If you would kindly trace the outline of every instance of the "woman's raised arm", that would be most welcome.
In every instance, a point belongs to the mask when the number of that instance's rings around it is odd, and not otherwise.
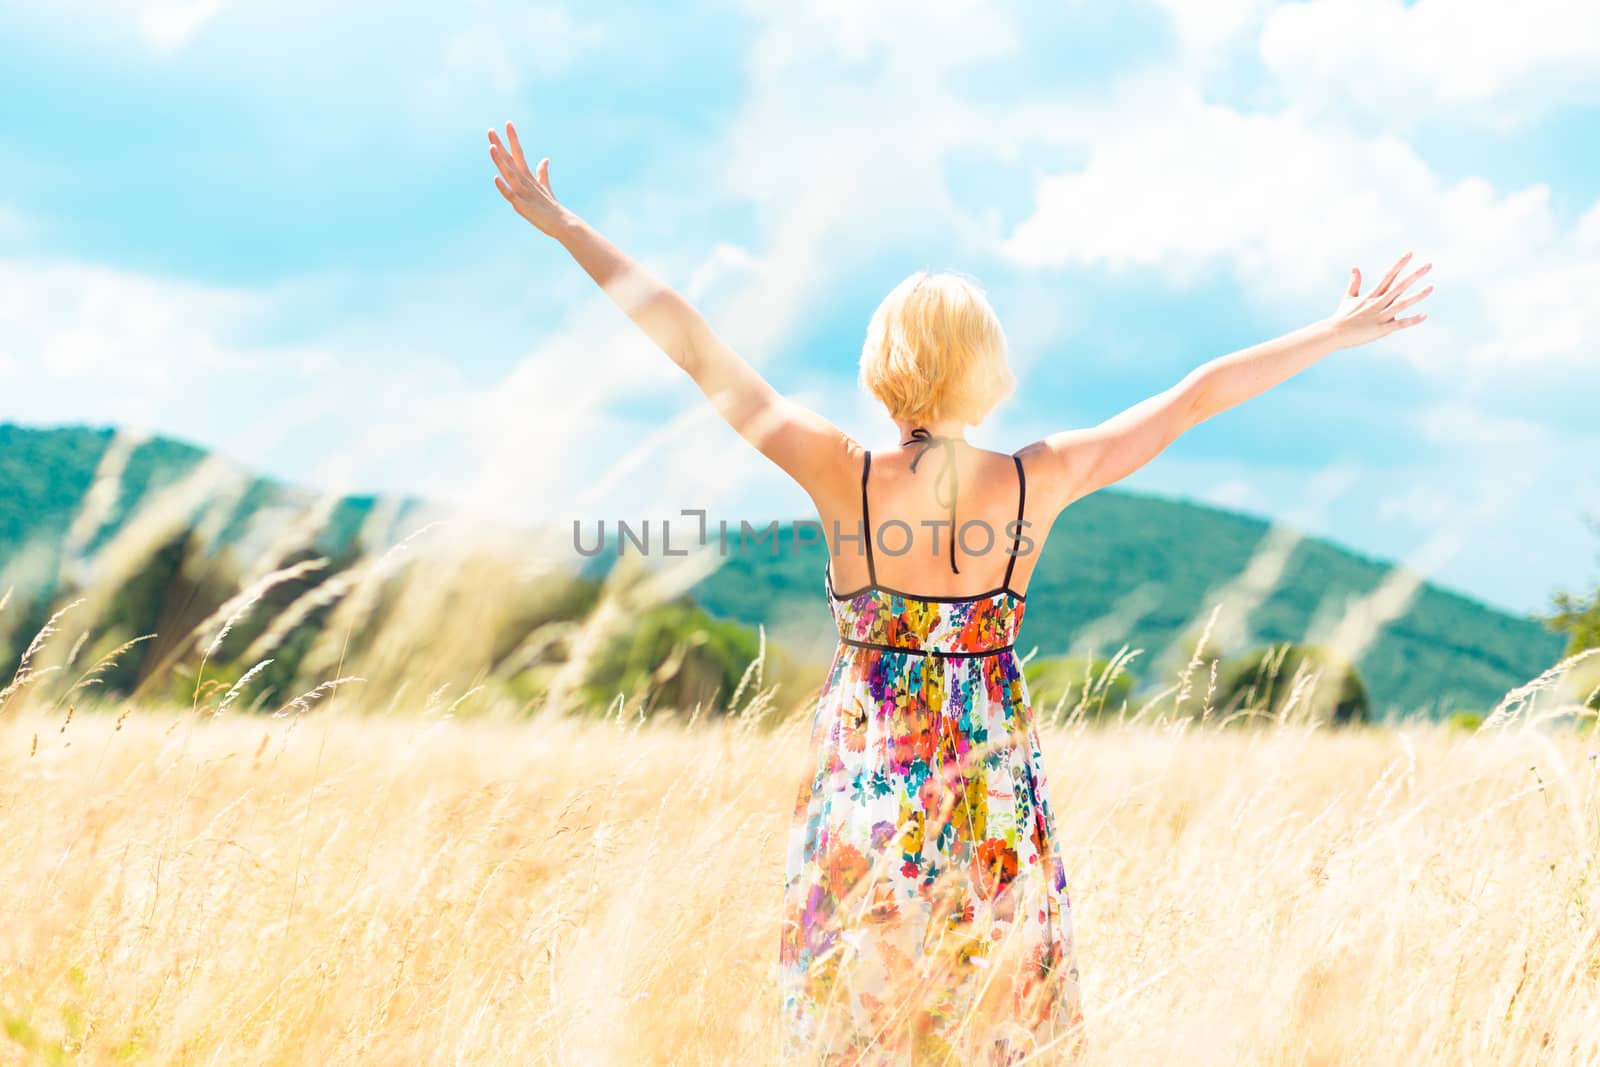
[[[558,240],[599,286],[674,362],[688,373],[717,410],[738,433],[792,477],[817,501],[840,500],[851,484],[846,460],[852,456],[855,443],[827,419],[781,395],[744,359],[720,339],[697,310],[676,291],[652,275],[557,200],[550,185],[548,157],[540,160],[536,174],[529,168],[512,123],[506,124],[507,147],[492,128],[488,133],[491,157],[499,171],[494,184],[519,214],[545,234]]]
[[[1118,481],[1145,465],[1191,427],[1284,381],[1337,349],[1358,346],[1425,320],[1425,313],[1399,319],[1398,313],[1429,295],[1432,285],[1403,300],[1401,294],[1432,267],[1426,264],[1397,284],[1394,280],[1412,255],[1408,251],[1370,292],[1360,296],[1360,271],[1353,267],[1351,282],[1337,309],[1327,318],[1278,337],[1213,359],[1167,390],[1130,407],[1098,425],[1054,434],[1020,451],[1029,467],[1030,501],[1037,494],[1050,518],[1077,499]]]

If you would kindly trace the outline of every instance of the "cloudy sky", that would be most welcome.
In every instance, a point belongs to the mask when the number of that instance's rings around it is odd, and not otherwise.
[[[1357,265],[1370,281],[1406,250],[1433,266],[1426,324],[1321,362],[1274,391],[1205,423],[1123,485],[1280,519],[1378,557],[1407,561],[1445,585],[1516,611],[1546,608],[1552,591],[1596,581],[1600,546],[1582,519],[1600,515],[1600,105],[1600,21],[1588,0],[1354,0],[1011,4],[789,2],[419,5],[205,0],[0,2],[0,421],[125,425],[188,438],[268,473],[327,490],[415,491],[506,517],[662,516],[689,505],[727,516],[807,513],[808,500],[708,413],[695,390],[552,243],[521,221],[495,191],[485,130],[515,120],[531,157],[548,155],[557,196],[685,294],[773,380],[873,446],[889,444],[894,428],[854,387],[865,321],[882,295],[913,269],[960,269],[983,282],[1008,329],[1021,389],[973,439],[1008,451],[1056,429],[1092,424],[1174,382],[1202,361],[1326,316]]]

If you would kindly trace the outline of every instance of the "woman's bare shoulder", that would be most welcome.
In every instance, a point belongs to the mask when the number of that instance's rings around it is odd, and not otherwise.
[[[1069,451],[1053,441],[1040,439],[1020,447],[1012,454],[1021,459],[1026,477],[1030,511],[1038,510],[1054,515],[1072,502],[1075,483]]]

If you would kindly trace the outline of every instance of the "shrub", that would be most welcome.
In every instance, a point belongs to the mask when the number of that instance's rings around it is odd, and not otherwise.
[[[1025,681],[1038,716],[1052,718],[1079,714],[1090,719],[1119,713],[1133,692],[1135,681],[1127,671],[1119,667],[1113,671],[1111,660],[1101,657],[1059,656],[1033,659],[1024,667]]]
[[[1282,643],[1259,649],[1224,662],[1219,671],[1216,705],[1222,717],[1262,715],[1274,718],[1281,716],[1293,699],[1292,717],[1308,717],[1332,724],[1350,724],[1368,721],[1370,704],[1365,685],[1354,666],[1322,646]]]
[[[716,619],[687,601],[673,601],[648,609],[630,626],[610,636],[588,669],[584,687],[588,699],[598,706],[608,705],[621,693],[625,699],[646,698],[650,704],[682,709],[730,699],[746,669],[761,651],[758,633],[737,623]]]

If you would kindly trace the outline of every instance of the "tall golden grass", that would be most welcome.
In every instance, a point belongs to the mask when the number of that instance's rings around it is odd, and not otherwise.
[[[797,787],[806,778],[805,715],[584,720],[552,713],[521,721],[457,718],[438,704],[413,716],[366,716],[338,700],[311,713],[279,717],[16,710],[0,722],[0,866],[8,916],[0,928],[0,1058],[29,1062],[734,1064],[774,1062],[778,1020],[775,968],[785,835]],[[1181,720],[1047,729],[1045,760],[1069,880],[1093,1064],[1595,1063],[1600,1054],[1600,789],[1593,741],[1520,722],[1469,734],[1438,725],[1334,732],[1303,724],[1228,731]]]
[[[575,714],[570,695],[583,662],[617,622],[683,584],[622,567],[588,618],[530,633],[511,657],[493,654],[507,611],[499,595],[540,568],[456,535],[377,546],[363,563],[305,594],[336,607],[315,658],[323,676],[303,693],[256,700],[251,671],[293,621],[259,634],[242,675],[207,685],[207,665],[284,571],[304,523],[275,533],[238,593],[174,646],[167,668],[192,680],[195,699],[177,704],[101,697],[95,671],[122,652],[93,634],[101,589],[58,611],[0,700],[0,1063],[742,1064],[775,1062],[780,1028],[776,967],[785,846],[798,789],[809,779],[813,690],[773,684],[761,659],[722,706],[653,710],[620,700],[609,715]],[[1090,1064],[1575,1064],[1600,1063],[1600,742],[1573,686],[1580,655],[1515,691],[1475,730],[1434,723],[1332,730],[1306,714],[1234,730],[1214,715],[1198,651],[1171,689],[1136,709],[1094,716],[1103,678],[1059,707],[1038,709],[1082,972]],[[505,683],[558,643],[565,653],[542,700],[531,704]],[[110,543],[107,574],[137,569],[140,531],[168,528],[148,515]],[[1360,622],[1345,621],[1345,641],[1361,643]]]

